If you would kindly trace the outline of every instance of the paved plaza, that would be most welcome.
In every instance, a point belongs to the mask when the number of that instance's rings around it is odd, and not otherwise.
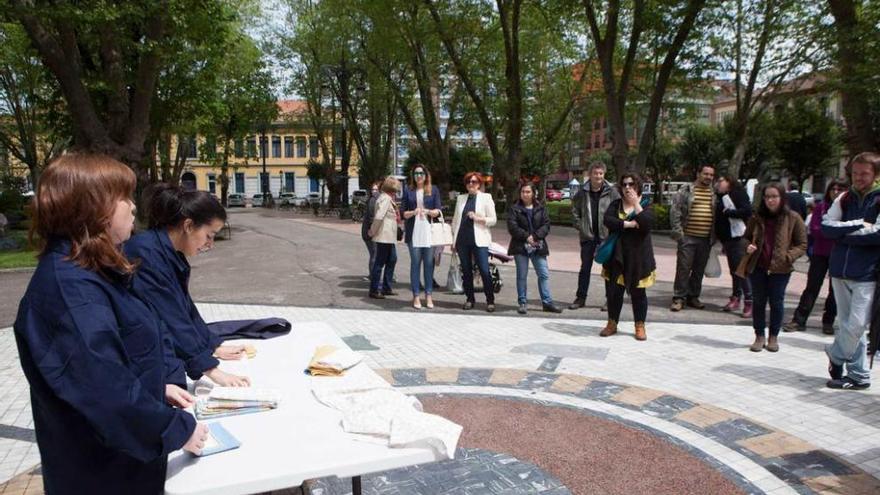
[[[541,313],[532,276],[529,315],[521,318],[514,313],[515,292],[512,268],[502,268],[506,284],[498,298],[500,313],[490,315],[478,309],[467,313],[457,309],[464,297],[438,290],[436,311],[415,311],[407,306],[408,257],[401,248],[396,296],[379,302],[366,298],[364,249],[354,224],[300,216],[244,211],[232,215],[233,237],[194,262],[192,291],[206,321],[280,316],[296,324],[318,321],[327,323],[384,378],[407,393],[418,394],[427,411],[438,413],[465,426],[456,460],[364,477],[365,493],[537,493],[553,495],[572,493],[880,493],[880,390],[844,392],[825,389],[827,363],[822,348],[831,338],[820,333],[814,319],[807,332],[780,335],[780,353],[747,351],[753,336],[748,320],[718,311],[727,298],[727,276],[707,282],[705,301],[711,310],[668,313],[670,243],[657,247],[660,281],[649,293],[648,342],[636,342],[627,309],[619,335],[604,339],[597,335],[604,324],[598,278],[594,276],[587,308],[553,316]],[[26,382],[23,378],[11,329],[0,329],[0,393],[0,493],[39,493],[39,462]],[[567,304],[576,284],[576,237],[559,227],[550,239],[552,284],[556,298]],[[28,273],[1,273],[0,328],[12,324],[13,291],[22,292]],[[349,493],[345,480],[323,479],[310,483],[310,492],[323,495]],[[787,306],[791,312],[805,277],[799,272],[788,289]],[[445,284],[446,259],[436,277]]]

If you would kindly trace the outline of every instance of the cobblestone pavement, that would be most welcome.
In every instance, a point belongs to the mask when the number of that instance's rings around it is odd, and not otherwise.
[[[493,316],[477,313],[465,314],[199,303],[206,321],[277,316],[296,322],[324,321],[354,348],[364,353],[367,364],[405,392],[420,394],[428,405],[444,397],[521,400],[551,409],[568,408],[644,432],[680,448],[732,482],[744,492],[771,493],[876,493],[880,486],[880,391],[843,392],[824,389],[827,373],[822,348],[829,338],[815,333],[782,334],[779,353],[750,353],[751,330],[735,325],[649,322],[647,343],[633,340],[631,324],[623,323],[617,337],[599,338],[602,321],[585,319]],[[5,399],[0,424],[0,481],[19,475],[30,478],[39,458],[34,442],[26,383],[21,374],[11,330],[0,330],[0,391]],[[527,465],[537,465],[553,490],[580,486],[562,469],[536,454],[495,451]],[[590,444],[571,442],[571,456],[592,454],[578,450]],[[409,493],[379,490],[367,493]],[[480,490],[460,493],[497,493]],[[442,399],[435,406],[442,411]]]

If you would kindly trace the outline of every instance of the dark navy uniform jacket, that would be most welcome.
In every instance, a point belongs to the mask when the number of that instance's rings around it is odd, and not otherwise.
[[[138,234],[130,239],[123,247],[129,259],[140,263],[134,279],[134,289],[137,294],[155,307],[168,328],[173,340],[175,353],[184,363],[187,374],[194,380],[199,379],[205,371],[217,367],[220,361],[212,355],[222,340],[211,332],[199,313],[188,291],[190,272],[190,266],[184,255],[176,251],[165,229],[151,229]]]
[[[14,328],[21,364],[29,383],[37,441],[41,455],[44,486],[47,494],[118,493],[163,493],[167,454],[182,447],[195,429],[195,420],[191,414],[171,407],[165,401],[166,377],[175,374],[174,363],[180,364],[171,353],[169,340],[163,338],[163,326],[153,310],[128,289],[127,276],[116,273],[100,274],[80,267],[66,259],[71,247],[68,241],[53,241],[48,252],[42,256],[20,305]]]

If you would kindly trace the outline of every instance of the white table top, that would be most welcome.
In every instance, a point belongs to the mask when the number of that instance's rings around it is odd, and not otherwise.
[[[224,370],[247,374],[255,387],[276,389],[282,392],[282,402],[276,410],[246,415],[221,418],[209,422],[219,422],[243,444],[237,449],[201,458],[179,450],[169,456],[165,490],[168,495],[221,493],[228,494],[247,494],[298,486],[306,480],[334,475],[343,478],[441,460],[432,449],[392,448],[359,440],[342,430],[341,413],[318,402],[311,392],[310,377],[303,373],[317,345],[331,344],[339,346],[345,345],[324,322],[295,323],[289,335],[272,339],[247,341],[256,347],[258,353],[254,359],[237,363],[224,362],[221,366]],[[348,372],[375,374],[363,363]]]

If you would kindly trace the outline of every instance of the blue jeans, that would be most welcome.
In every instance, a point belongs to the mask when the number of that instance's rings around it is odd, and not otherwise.
[[[488,247],[479,247],[475,245],[468,245],[462,246],[456,246],[462,270],[462,281],[467,301],[471,302],[475,302],[475,298],[473,280],[473,258],[475,258],[480,272],[487,304],[494,304],[494,291],[491,276],[489,272],[488,251]]]
[[[374,263],[372,267],[370,279],[370,291],[375,293],[380,291],[385,292],[391,291],[393,276],[397,259],[396,248],[395,244],[379,243],[375,243],[376,253]]]
[[[516,268],[516,278],[518,301],[519,304],[527,304],[527,285],[528,267],[530,259],[538,279],[538,288],[540,297],[543,305],[553,305],[553,300],[550,293],[549,284],[549,273],[547,257],[535,254],[530,255],[518,254],[514,256]]]
[[[791,275],[787,274],[771,274],[757,266],[750,276],[753,298],[753,327],[757,336],[764,336],[767,325],[766,316],[766,310],[768,302],[770,307],[770,317],[769,332],[771,336],[777,336],[781,328],[784,311],[784,301],[785,291]]]
[[[857,383],[861,384],[870,383],[870,371],[867,364],[867,340],[866,335],[871,319],[871,313],[873,298],[875,294],[876,281],[860,282],[832,277],[832,285],[837,306],[838,314],[839,329],[835,334],[833,343],[826,347],[826,353],[833,364],[845,366],[847,376]]]
[[[418,297],[420,284],[420,268],[423,263],[425,294],[432,295],[433,285],[434,259],[434,247],[413,247],[412,244],[407,244],[411,260],[410,269],[410,279],[412,292],[414,297]]]

